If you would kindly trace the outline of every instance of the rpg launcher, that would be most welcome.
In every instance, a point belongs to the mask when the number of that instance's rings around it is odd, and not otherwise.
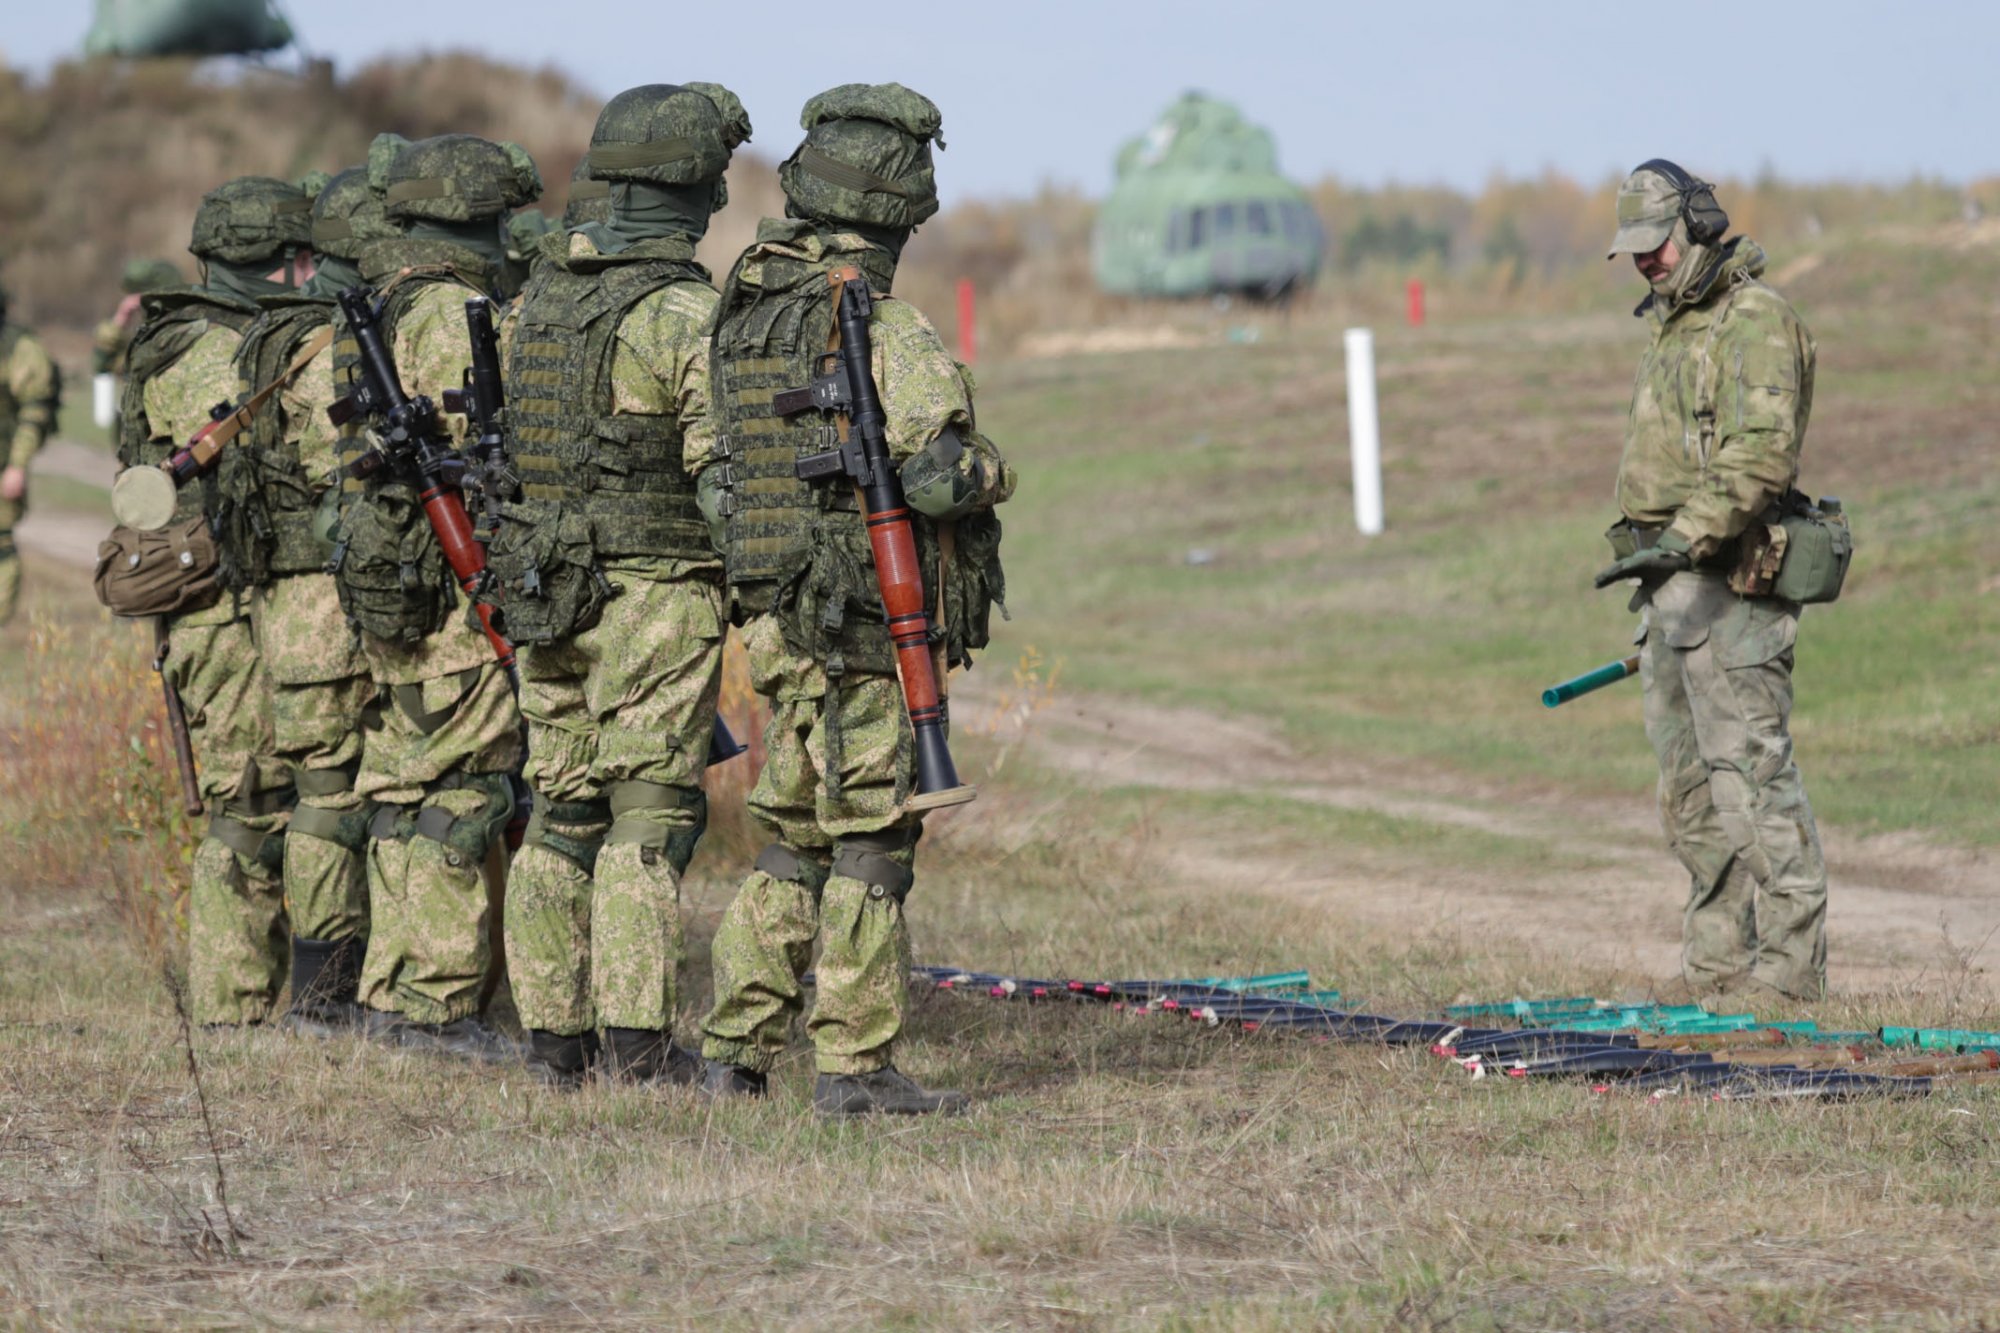
[[[427,395],[408,396],[402,387],[394,361],[383,339],[371,289],[357,286],[339,294],[339,305],[360,350],[357,379],[350,393],[327,409],[336,426],[364,417],[371,425],[372,447],[347,466],[348,474],[363,479],[384,471],[414,487],[451,570],[469,599],[473,597],[485,580],[485,550],[475,534],[461,491],[466,465],[442,428],[437,406]],[[473,600],[474,608],[497,659],[519,689],[513,648],[493,622],[493,608]]]
[[[776,410],[786,414],[811,408],[835,412],[838,448],[800,459],[794,467],[799,478],[812,481],[844,474],[857,489],[865,516],[878,581],[915,742],[916,791],[906,804],[917,811],[970,802],[978,792],[958,779],[945,734],[945,708],[939,682],[940,669],[933,654],[921,571],[910,514],[886,440],[886,418],[872,374],[871,294],[854,267],[835,269],[828,277],[837,295],[838,363],[806,388],[776,395]]]

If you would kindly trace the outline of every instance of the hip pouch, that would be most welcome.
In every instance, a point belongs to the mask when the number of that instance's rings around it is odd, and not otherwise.
[[[1832,603],[1839,597],[1853,554],[1853,534],[1840,500],[1828,497],[1814,505],[1803,493],[1793,490],[1762,520],[1745,532],[1742,557],[1728,580],[1732,590],[1746,596],[1770,596],[1804,605]]]
[[[99,602],[118,616],[136,617],[182,613],[212,605],[220,595],[218,548],[204,518],[199,516],[156,531],[142,531],[120,524],[100,546],[92,582]]]

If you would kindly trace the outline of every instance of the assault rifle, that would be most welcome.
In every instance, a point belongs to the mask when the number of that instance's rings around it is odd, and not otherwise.
[[[416,487],[420,502],[455,578],[470,599],[481,588],[485,577],[485,550],[475,534],[461,493],[466,463],[444,433],[437,406],[427,395],[410,396],[403,390],[394,360],[383,339],[371,288],[357,286],[341,292],[338,303],[360,350],[358,379],[352,391],[327,409],[336,426],[364,416],[372,427],[373,446],[347,466],[348,474],[364,479],[384,470]],[[497,658],[518,691],[519,683],[513,648],[493,622],[493,608],[474,600],[473,607]]]
[[[128,468],[115,477],[111,493],[112,509],[119,522],[138,531],[157,531],[166,527],[175,512],[177,490],[214,470],[223,450],[247,429],[268,400],[293,379],[333,340],[330,325],[306,340],[295,357],[279,375],[240,403],[220,402],[210,409],[210,420],[159,465]]]
[[[871,297],[866,280],[852,267],[842,267],[828,275],[837,295],[838,365],[805,388],[776,395],[775,404],[781,415],[813,408],[837,413],[838,447],[799,459],[795,475],[809,481],[844,474],[859,493],[906,705],[915,738],[916,792],[906,803],[911,810],[926,810],[974,800],[977,788],[960,783],[945,735],[946,712],[939,684],[940,669],[933,655],[922,577],[910,515],[886,440],[886,418],[872,374]]]

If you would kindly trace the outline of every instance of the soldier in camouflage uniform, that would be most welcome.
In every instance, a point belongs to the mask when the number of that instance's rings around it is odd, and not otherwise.
[[[696,1081],[701,1061],[670,1041],[682,948],[679,883],[706,815],[700,783],[713,729],[723,647],[722,562],[710,541],[683,458],[710,455],[706,346],[717,294],[693,253],[717,203],[722,173],[751,126],[732,94],[653,84],[618,94],[600,113],[587,162],[611,188],[607,219],[581,226],[539,264],[515,318],[508,372],[511,467],[521,482],[520,502],[507,506],[488,561],[507,634],[519,647],[535,813],[511,869],[506,907],[506,948],[515,1003],[529,1035],[534,1068],[553,1082],[574,1083],[590,1069],[634,1081]]]
[[[245,332],[236,360],[239,399],[274,383],[281,385],[236,445],[224,451],[215,475],[211,512],[231,554],[223,573],[229,583],[253,589],[251,621],[271,696],[275,754],[286,766],[298,794],[285,842],[284,885],[291,930],[291,1005],[284,1022],[295,1031],[321,1036],[352,1025],[368,923],[365,855],[370,808],[355,791],[363,742],[363,718],[375,691],[357,639],[342,614],[334,582],[324,569],[330,550],[318,511],[331,503],[338,444],[326,411],[333,398],[331,332],[336,293],[362,281],[355,259],[365,243],[395,236],[361,166],[335,176],[317,193],[310,221],[318,271],[302,290],[259,297],[261,315]]]
[[[1655,160],[1634,171],[1619,190],[1613,255],[1629,253],[1653,290],[1635,313],[1651,322],[1653,339],[1638,372],[1616,485],[1623,517],[1610,534],[1619,561],[1598,576],[1598,586],[1636,577],[1644,611],[1641,663],[1647,730],[1660,762],[1660,808],[1668,840],[1693,881],[1684,916],[1683,980],[1697,992],[1761,985],[1794,998],[1817,998],[1824,992],[1826,875],[1814,819],[1794,757],[1788,726],[1800,605],[1773,597],[1739,595],[1743,535],[1753,524],[1771,523],[1796,480],[1812,399],[1816,352],[1812,337],[1787,301],[1763,282],[1764,252],[1747,237],[1724,238],[1728,223],[1709,188],[1670,163]]]
[[[379,726],[368,734],[354,792],[373,809],[367,857],[371,929],[360,987],[370,1033],[401,1044],[484,1061],[514,1058],[516,1051],[477,1019],[490,967],[491,900],[482,869],[514,806],[512,777],[522,760],[521,720],[509,679],[471,617],[410,483],[382,471],[344,484],[332,563],[342,607],[357,629],[375,688]],[[460,384],[472,357],[463,304],[476,294],[504,299],[505,216],[540,195],[540,178],[524,149],[463,134],[409,142],[383,135],[371,146],[369,172],[399,235],[360,248],[360,274],[378,292],[383,336],[407,393],[437,399]],[[333,368],[336,395],[352,391],[360,348],[338,317]],[[464,436],[463,415],[443,416],[455,438]],[[342,448],[358,454],[366,442],[352,438]]]
[[[53,428],[60,403],[60,374],[39,339],[29,329],[7,320],[7,296],[0,287],[0,439],[7,453],[0,461],[0,626],[6,625],[16,613],[22,571],[13,533],[25,513],[29,465]]]
[[[150,293],[168,290],[185,285],[185,275],[169,259],[131,260],[122,274],[120,288],[123,296],[113,316],[100,322],[93,332],[92,373],[122,375],[125,371],[127,350],[137,329],[142,296]]]
[[[812,381],[834,333],[835,294],[827,278],[838,267],[856,267],[873,289],[874,371],[931,595],[930,613],[950,665],[985,643],[988,609],[1002,597],[998,522],[990,510],[1013,491],[1012,471],[974,425],[970,380],[917,309],[887,296],[904,241],[937,207],[930,151],[941,121],[932,102],[897,84],[832,88],[805,105],[805,141],[779,171],[792,217],[766,220],[725,283],[710,360],[715,450],[699,467],[698,496],[726,554],[730,617],[741,629],[755,688],[771,702],[766,763],[749,803],[772,837],[727,912],[713,944],[716,1002],[704,1021],[705,1090],[716,1096],[758,1095],[802,1002],[801,980],[818,939],[817,998],[806,1026],[816,1049],[815,1108],[824,1114],[950,1112],[964,1107],[962,1094],[925,1091],[893,1067],[893,1045],[903,1025],[910,951],[903,914],[922,817],[906,807],[914,785],[913,738],[896,672],[864,521],[846,478],[811,484],[797,477],[798,459],[831,447],[834,416],[809,409],[780,416],[774,396]]]
[[[250,599],[238,584],[207,607],[169,617],[166,665],[186,707],[203,798],[212,813],[206,836],[196,851],[189,898],[191,1017],[205,1024],[255,1023],[267,1018],[287,971],[286,926],[281,887],[285,830],[294,793],[288,772],[275,756],[269,697],[250,623]],[[210,419],[210,408],[236,397],[235,361],[243,333],[259,317],[258,299],[288,291],[311,276],[310,198],[293,184],[258,176],[230,181],[202,199],[189,249],[202,262],[203,285],[148,294],[143,300],[143,321],[131,344],[120,416],[119,459],[127,466],[155,466]],[[205,484],[180,491],[175,521],[203,513],[214,488]],[[237,556],[224,537],[225,559]]]

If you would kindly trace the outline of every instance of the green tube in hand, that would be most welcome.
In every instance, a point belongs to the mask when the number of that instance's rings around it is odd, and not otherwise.
[[[1553,708],[1591,692],[1619,682],[1637,673],[1640,659],[1637,654],[1619,661],[1610,663],[1546,689],[1541,695],[1545,707]]]

